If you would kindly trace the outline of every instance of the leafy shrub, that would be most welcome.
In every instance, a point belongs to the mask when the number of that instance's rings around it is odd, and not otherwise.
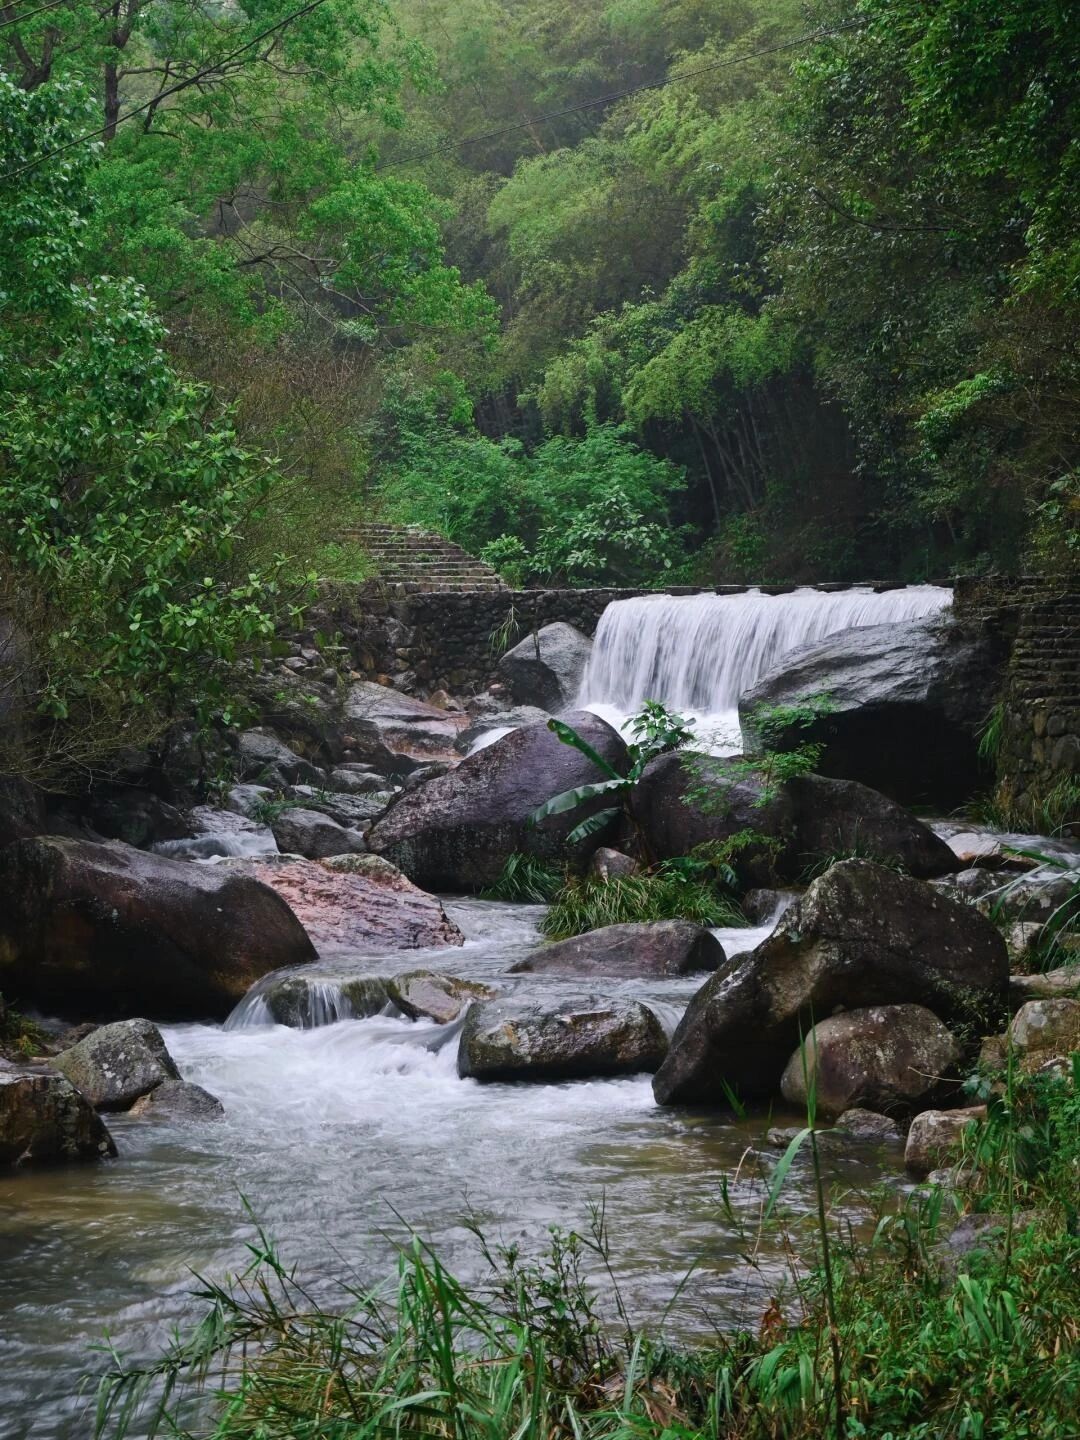
[[[534,857],[520,853],[512,853],[507,859],[498,878],[481,896],[485,899],[532,903],[546,903],[556,897],[564,883],[565,877]]]

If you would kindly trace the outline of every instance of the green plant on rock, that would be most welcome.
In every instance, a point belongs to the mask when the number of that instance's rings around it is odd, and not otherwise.
[[[530,903],[547,903],[555,898],[565,882],[565,875],[533,856],[516,852],[508,856],[498,877],[493,884],[482,892],[483,899]]]
[[[648,850],[632,811],[632,793],[650,761],[663,754],[683,748],[693,737],[686,719],[654,701],[647,701],[627,726],[632,739],[628,742],[629,767],[624,775],[595,751],[573,727],[555,718],[548,720],[548,727],[564,743],[576,749],[595,764],[607,778],[566,791],[551,798],[533,812],[532,821],[538,823],[548,817],[566,813],[599,798],[614,799],[620,803],[594,811],[567,835],[567,844],[576,844],[625,815],[636,830],[643,850]]]

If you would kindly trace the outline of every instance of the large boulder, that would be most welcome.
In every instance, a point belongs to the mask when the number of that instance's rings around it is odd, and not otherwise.
[[[786,912],[771,935],[757,949],[726,964],[698,991],[677,1029],[666,1061],[653,1083],[659,1103],[723,1103],[732,1089],[747,1098],[775,1095],[788,1057],[812,1026],[838,1009],[911,1003],[925,1006],[946,1021],[986,1023],[1003,1006],[1008,980],[1008,959],[1004,939],[984,917],[923,883],[867,861],[851,860],[834,865]]]
[[[282,789],[287,785],[317,780],[321,774],[316,767],[299,755],[272,733],[262,728],[241,732],[236,741],[236,767],[238,780],[270,785],[273,789]]]
[[[535,706],[518,706],[508,709],[493,708],[491,712],[486,711],[480,716],[471,718],[467,726],[460,732],[455,746],[461,754],[468,755],[479,742],[489,743],[514,729],[540,724],[546,724],[550,712]]]
[[[726,959],[723,947],[710,930],[688,921],[668,920],[649,923],[632,923],[611,925],[541,947],[510,968],[510,973],[524,972],[566,976],[607,976],[621,978],[678,976],[700,972],[715,971]]]
[[[372,950],[393,950],[462,945],[463,937],[436,897],[419,889],[393,867],[381,862],[350,872],[311,861],[282,859],[262,862],[239,862],[244,872],[278,893],[299,919],[321,955],[368,953]]]
[[[116,1147],[107,1129],[91,1105],[66,1077],[56,1072],[27,1065],[10,1065],[0,1060],[0,1166],[22,1166],[94,1160],[116,1155]]]
[[[52,1060],[52,1066],[66,1076],[96,1109],[106,1111],[127,1110],[140,1098],[168,1080],[177,1080],[181,1078],[158,1028],[147,1019],[137,1018],[102,1026]]]
[[[570,853],[565,837],[584,817],[605,805],[602,799],[535,824],[532,818],[537,807],[558,793],[605,778],[599,768],[578,750],[561,742],[544,724],[519,729],[463,760],[455,770],[429,782],[418,790],[400,797],[366,835],[370,850],[388,857],[418,884],[432,890],[465,891],[482,890],[497,880],[508,857],[516,852],[559,861],[583,861],[605,837],[601,831]],[[601,757],[617,769],[626,766],[626,746],[615,730],[590,712],[571,712],[563,717]]]
[[[690,853],[700,844],[730,845],[726,858],[743,886],[754,887],[804,880],[807,873],[833,859],[853,855],[897,865],[919,878],[932,878],[958,870],[960,862],[946,842],[896,802],[862,784],[807,773],[782,782],[770,782],[762,772],[750,768],[742,758],[719,758],[688,752],[666,754],[649,763],[633,795],[634,813],[657,857],[672,858]]]
[[[1029,1000],[1021,1006],[1010,1022],[1008,1034],[1013,1046],[1022,1053],[1042,1051],[1071,1052],[1080,1047],[1080,1000],[1062,997]]]
[[[637,1001],[588,1000],[555,1008],[527,1001],[503,999],[475,1006],[468,1012],[461,1035],[458,1059],[459,1076],[486,1081],[556,1081],[592,1077],[607,1077],[654,1071],[663,1058],[668,1043],[662,1025],[653,1012]]]
[[[560,711],[575,702],[592,648],[592,641],[570,624],[559,621],[544,626],[528,636],[502,656],[497,665],[497,674],[517,704],[535,706],[550,712]]]
[[[0,989],[48,1012],[106,1017],[144,1014],[173,1019],[223,1018],[254,981],[271,970],[312,960],[315,951],[298,918],[272,889],[224,865],[195,865],[146,853],[116,842],[102,845],[50,836],[17,842],[0,851],[0,982]]]
[[[987,1111],[984,1105],[946,1110],[925,1110],[914,1118],[906,1139],[904,1159],[907,1170],[919,1178],[924,1178],[940,1167],[956,1159],[970,1130],[985,1119]]]
[[[761,745],[755,718],[765,708],[804,706],[810,697],[828,696],[828,709],[807,726],[796,721],[775,737],[782,749],[810,742],[824,745],[818,769],[827,776],[860,781],[906,803],[929,802],[950,807],[967,798],[987,778],[978,754],[979,733],[1000,691],[1005,655],[987,630],[963,626],[940,616],[927,619],[843,630],[815,644],[786,653],[775,667],[739,700],[745,747],[751,752]]]
[[[405,774],[420,765],[437,760],[456,758],[455,743],[459,733],[468,723],[466,715],[444,710],[408,696],[395,689],[368,682],[357,682],[350,686],[344,701],[345,723],[350,733],[351,749],[359,759],[369,761],[386,774]]]
[[[788,1062],[781,1080],[781,1094],[792,1104],[801,1108],[808,1104],[808,1091],[812,1087],[818,1114],[827,1117],[838,1116],[856,1105],[890,1112],[926,1108],[954,1081],[963,1047],[933,1013],[919,1005],[886,1005],[846,1011],[818,1022]]]

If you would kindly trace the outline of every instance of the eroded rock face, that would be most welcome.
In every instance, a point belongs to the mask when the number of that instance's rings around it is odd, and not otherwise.
[[[317,768],[290,749],[285,743],[268,731],[255,729],[241,733],[237,738],[236,758],[239,780],[268,785],[274,789],[282,789],[287,785],[318,780],[320,773]]]
[[[462,761],[454,771],[431,781],[413,793],[402,796],[366,835],[370,849],[389,858],[418,884],[440,891],[478,891],[496,882],[508,857],[517,851],[546,859],[584,859],[604,838],[600,832],[570,855],[564,838],[590,811],[604,806],[598,801],[534,825],[531,817],[538,806],[560,792],[606,778],[594,763],[542,725],[519,729]],[[601,756],[618,769],[626,763],[626,746],[613,728],[589,712],[573,712],[563,717]]]
[[[66,1077],[57,1072],[30,1066],[10,1065],[0,1060],[0,1166],[21,1167],[96,1160],[117,1155],[116,1147],[107,1129],[91,1105]]]
[[[739,761],[684,752],[659,757],[648,766],[634,794],[634,812],[658,858],[670,858],[691,853],[701,843],[730,841],[734,836],[755,836],[727,857],[743,886],[753,888],[803,880],[807,872],[831,857],[854,854],[896,865],[923,879],[957,871],[960,862],[947,844],[900,805],[862,784],[810,774],[771,786]]]
[[[429,1019],[439,1024],[453,1023],[470,1004],[492,999],[496,992],[484,984],[428,971],[417,971],[389,978],[386,983],[389,999],[411,1019]]]
[[[274,890],[226,864],[207,866],[172,860],[116,843],[104,844],[42,836],[0,850],[0,892],[7,898],[0,910],[0,989],[52,1013],[109,1016],[140,1014],[172,1019],[223,1018],[256,980],[272,970],[313,960],[315,951],[297,916]]]
[[[242,862],[243,871],[279,894],[298,918],[320,954],[359,952],[374,949],[410,949],[463,944],[463,937],[457,926],[448,918],[438,898],[422,891],[394,869],[369,866],[350,872],[305,860],[283,860],[274,862]]]
[[[692,1000],[674,1036],[667,1059],[653,1086],[659,1103],[724,1103],[727,1085],[746,1098],[774,1095],[789,1056],[817,1020],[837,1009],[877,1005],[922,1004],[946,1021],[984,1021],[1003,1004],[1008,980],[1008,960],[1004,939],[984,917],[923,883],[866,861],[853,860],[834,865],[786,912],[771,935],[756,950],[721,967]]]
[[[801,1107],[807,1104],[809,1085],[814,1089],[818,1112],[825,1117],[838,1116],[858,1105],[890,1112],[925,1108],[954,1082],[963,1047],[931,1011],[916,1005],[892,1005],[850,1010],[818,1022],[788,1062],[781,1080],[781,1093],[788,1102]]]
[[[987,1107],[980,1105],[949,1110],[926,1110],[913,1119],[905,1145],[905,1167],[915,1176],[922,1178],[954,1159],[969,1126],[985,1118]]]
[[[350,686],[344,701],[345,724],[354,741],[352,748],[361,759],[369,761],[385,774],[407,773],[419,765],[438,760],[456,758],[455,740],[468,721],[463,714],[446,711],[412,698],[395,689],[368,682],[358,682]]]
[[[648,923],[629,923],[605,927],[541,947],[510,968],[510,973],[523,972],[569,976],[650,977],[676,976],[716,970],[726,959],[723,947],[709,929],[687,921],[671,920]]]
[[[501,708],[495,703],[479,715],[473,715],[468,724],[460,733],[455,746],[461,754],[467,755],[481,738],[493,731],[503,731],[535,725],[545,725],[549,716],[547,711],[535,706],[518,706],[510,708]]]
[[[474,1006],[467,1015],[461,1036],[458,1060],[458,1075],[483,1081],[557,1081],[591,1077],[606,1077],[653,1071],[661,1063],[667,1044],[662,1025],[650,1009],[637,1002],[586,1001],[548,1008],[541,1004],[505,999]]]
[[[498,662],[497,672],[516,704],[536,706],[548,712],[558,712],[574,702],[592,649],[592,641],[572,625],[560,621],[543,626],[504,654]]]
[[[948,619],[936,618],[849,629],[789,653],[739,701],[746,749],[755,749],[754,709],[759,706],[797,706],[811,696],[828,694],[831,709],[807,727],[794,726],[787,740],[789,749],[808,741],[824,744],[818,768],[823,775],[863,782],[905,803],[928,802],[951,806],[967,798],[985,777],[978,756],[978,734],[999,692],[1005,655],[984,630],[963,628]]]
[[[58,1054],[51,1062],[54,1068],[64,1074],[96,1109],[106,1111],[126,1111],[140,1098],[168,1080],[178,1081],[180,1076],[158,1028],[149,1020],[137,1018],[100,1027],[74,1046]]]

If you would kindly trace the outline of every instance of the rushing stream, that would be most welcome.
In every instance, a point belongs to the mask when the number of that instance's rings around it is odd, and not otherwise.
[[[761,1144],[766,1122],[737,1125],[709,1115],[661,1110],[654,1105],[648,1077],[554,1085],[485,1086],[457,1079],[452,1029],[383,1015],[301,1031],[270,1025],[171,1027],[164,1034],[183,1074],[221,1097],[227,1118],[170,1128],[147,1118],[109,1117],[122,1155],[97,1167],[25,1174],[0,1183],[0,1438],[9,1440],[86,1440],[89,1422],[78,1378],[105,1364],[90,1348],[108,1331],[125,1353],[151,1354],[175,1321],[198,1311],[189,1297],[193,1269],[217,1277],[244,1264],[252,1227],[242,1196],[288,1257],[301,1262],[317,1283],[348,1266],[373,1281],[393,1269],[393,1241],[412,1225],[465,1273],[478,1272],[476,1248],[460,1221],[471,1210],[493,1237],[541,1249],[549,1225],[583,1228],[590,1202],[605,1199],[616,1273],[634,1315],[655,1321],[687,1268],[700,1264],[672,1312],[671,1329],[683,1336],[759,1313],[779,1268],[756,1277],[739,1258],[743,1246],[721,1214],[720,1183],[728,1176],[734,1202],[751,1222],[760,1203],[760,1184],[734,1175],[748,1147]],[[372,956],[358,967],[376,974],[426,965],[454,974],[581,994],[568,982],[502,973],[535,943],[539,908],[462,900],[447,907],[470,938],[464,949]],[[648,997],[672,1021],[700,980],[606,983],[603,989]],[[846,1160],[840,1178],[862,1188],[877,1177],[871,1157]],[[751,947],[764,931],[718,932],[730,952]],[[793,1204],[808,1204],[805,1176],[796,1179]]]

